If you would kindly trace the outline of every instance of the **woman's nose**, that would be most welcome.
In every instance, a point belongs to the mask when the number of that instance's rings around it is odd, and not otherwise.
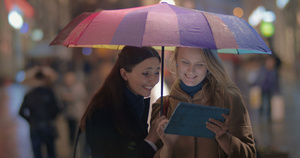
[[[191,64],[190,66],[189,64],[188,71],[193,72],[195,72],[195,66]]]
[[[155,75],[153,75],[149,78],[148,82],[154,85],[158,83],[159,80],[159,76]]]

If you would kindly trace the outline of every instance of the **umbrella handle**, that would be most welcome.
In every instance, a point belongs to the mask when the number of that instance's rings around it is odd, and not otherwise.
[[[161,67],[161,109],[160,116],[164,115],[163,114],[163,88],[164,74],[164,46],[162,46],[161,53],[161,58],[162,62]]]

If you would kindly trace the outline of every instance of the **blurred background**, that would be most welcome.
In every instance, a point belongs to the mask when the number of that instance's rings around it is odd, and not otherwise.
[[[76,108],[79,116],[95,91],[100,87],[105,77],[109,73],[119,51],[106,49],[74,48],[68,48],[61,46],[48,46],[58,33],[74,18],[84,12],[96,12],[106,9],[119,9],[159,3],[159,0],[79,0],[75,1],[67,0],[0,0],[0,140],[0,158],[32,158],[33,156],[30,140],[29,124],[18,115],[25,93],[36,85],[30,80],[37,68],[42,67],[45,74],[51,78],[49,86],[54,89],[61,111],[55,120],[58,135],[55,140],[57,158],[66,158],[71,156],[74,144],[72,135],[77,128],[76,120],[75,129],[71,127],[68,111],[73,104],[68,105],[66,95],[73,95],[73,99],[82,96]],[[262,68],[269,69],[268,56],[255,54],[241,55],[219,54],[232,80],[238,85],[242,92],[249,112],[257,147],[260,157],[271,158],[300,158],[300,152],[300,128],[299,124],[300,118],[300,85],[300,44],[300,0],[186,0],[167,1],[176,5],[205,11],[238,16],[246,21],[260,34],[274,54],[273,63],[270,69],[274,69],[279,75],[275,76],[278,81],[278,89],[273,93],[271,101],[272,110],[269,115],[265,112],[261,113],[265,106],[264,96],[262,90],[264,86],[256,83],[266,73],[261,73]],[[165,70],[165,90],[166,94],[173,81],[166,65]],[[81,94],[63,94],[70,87],[80,87]],[[152,101],[156,100],[160,94],[153,91]],[[166,52],[166,62],[172,52]],[[160,83],[155,87],[160,90]],[[45,146],[41,150],[46,151]]]

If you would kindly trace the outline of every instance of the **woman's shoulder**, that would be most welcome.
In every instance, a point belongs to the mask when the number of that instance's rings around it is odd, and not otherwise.
[[[163,101],[164,102],[168,100],[170,96],[171,95],[165,95],[167,96],[163,96]],[[161,99],[161,97],[159,97],[154,104],[160,104],[161,102],[162,97]]]
[[[88,117],[86,121],[86,125],[89,127],[94,127],[92,128],[96,129],[100,127],[103,128],[101,127],[107,126],[111,127],[114,121],[113,117],[109,109],[105,107],[100,107],[102,108],[97,108],[92,112],[90,117]]]
[[[111,116],[111,112],[109,108],[107,107],[97,107],[99,108],[95,108],[91,115],[91,118],[94,119],[106,119],[111,118],[112,114]]]
[[[226,105],[232,107],[230,108],[238,109],[240,110],[245,109],[245,103],[241,93],[237,90],[233,88],[231,88],[225,92],[225,97],[224,95],[225,100],[225,104],[228,104]]]

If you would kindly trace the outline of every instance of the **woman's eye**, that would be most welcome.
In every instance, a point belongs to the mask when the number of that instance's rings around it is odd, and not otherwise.
[[[182,63],[186,65],[189,64],[187,61],[182,61]]]
[[[145,76],[149,75],[149,73],[148,72],[144,72],[144,73],[141,74]]]
[[[196,64],[197,67],[199,67],[203,66],[203,64]]]
[[[155,72],[155,75],[159,75],[161,73],[159,72]]]

